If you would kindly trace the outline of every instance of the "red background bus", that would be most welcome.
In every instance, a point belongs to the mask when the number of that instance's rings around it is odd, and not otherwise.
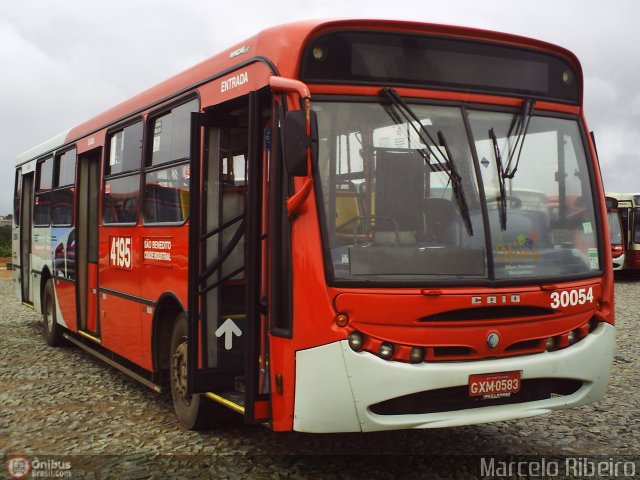
[[[617,201],[617,210],[620,216],[621,222],[624,247],[624,258],[621,270],[632,271],[640,269],[640,195],[632,193],[625,194],[615,193],[607,193],[608,198],[611,198]]]

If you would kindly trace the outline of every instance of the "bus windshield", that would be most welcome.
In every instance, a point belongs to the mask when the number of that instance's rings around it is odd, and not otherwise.
[[[611,245],[623,245],[623,236],[621,222],[620,217],[617,211],[608,211],[607,215],[609,227],[610,241]]]
[[[315,101],[313,107],[317,115],[320,139],[318,169],[321,214],[330,280],[343,281],[397,283],[431,280],[494,280],[563,277],[599,272],[601,268],[593,195],[583,142],[577,120],[538,115],[530,107],[527,113],[464,109],[457,106],[430,105],[406,102],[411,115],[404,115],[394,103]]]

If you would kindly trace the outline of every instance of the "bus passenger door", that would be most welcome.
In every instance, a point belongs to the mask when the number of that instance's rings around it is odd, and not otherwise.
[[[98,203],[100,188],[100,168],[101,148],[78,156],[78,178],[77,209],[75,238],[69,242],[69,257],[73,256],[72,252],[75,251],[75,261],[76,287],[78,330],[93,339],[99,338],[100,334],[97,311],[98,301]]]
[[[20,235],[20,260],[21,272],[20,277],[21,281],[22,301],[31,304],[33,303],[33,296],[31,286],[31,264],[32,226],[32,201],[34,173],[22,175],[22,196],[20,200],[21,204]]]
[[[207,397],[244,414],[246,422],[266,421],[268,415],[266,398],[258,392],[260,328],[259,305],[260,270],[260,237],[262,185],[262,131],[259,127],[261,104],[258,93],[253,93],[202,114],[192,114],[191,206],[189,252],[189,299],[188,388],[191,393],[206,393]]]

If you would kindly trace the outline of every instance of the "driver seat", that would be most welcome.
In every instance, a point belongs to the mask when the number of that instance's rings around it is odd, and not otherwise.
[[[426,237],[426,241],[430,243],[450,243],[452,236],[451,226],[460,217],[454,205],[450,200],[443,198],[428,198],[424,200],[424,210]]]

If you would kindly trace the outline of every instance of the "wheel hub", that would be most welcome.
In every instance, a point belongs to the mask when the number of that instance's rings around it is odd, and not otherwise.
[[[48,300],[46,305],[45,314],[46,326],[48,331],[51,332],[53,328],[52,301]]]
[[[187,346],[186,342],[182,342],[177,347],[173,355],[173,382],[176,394],[186,401],[189,399],[190,395],[187,395]]]

